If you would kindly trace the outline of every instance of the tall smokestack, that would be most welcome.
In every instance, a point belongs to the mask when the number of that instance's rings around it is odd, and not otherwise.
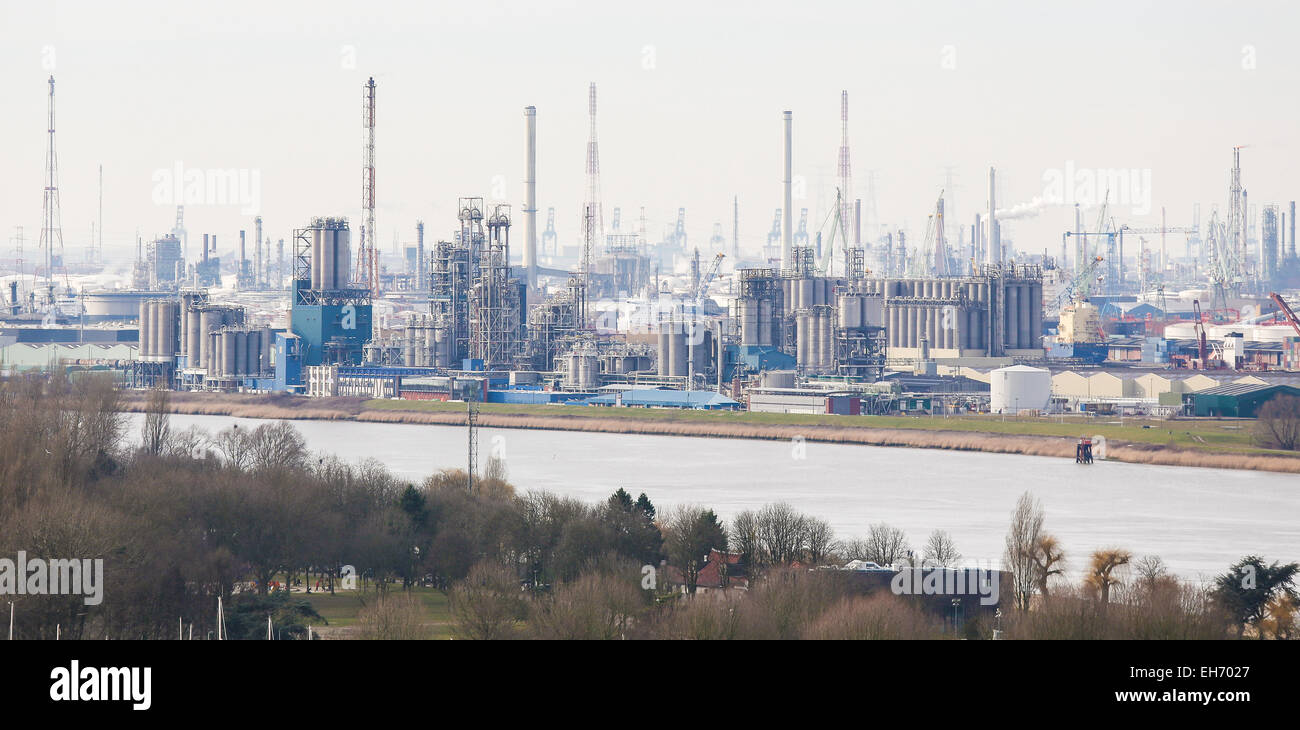
[[[203,236],[203,245],[202,260],[205,264],[208,260],[209,256],[209,234],[204,233]]]
[[[425,278],[426,256],[424,242],[424,225],[422,221],[417,221],[417,249],[416,272],[417,279],[416,288],[417,291],[424,291],[427,287]]]
[[[792,264],[792,190],[792,111],[783,111],[784,129],[784,175],[783,179],[784,195],[782,250],[781,263],[783,268],[790,268]]]
[[[990,167],[989,174],[989,190],[988,197],[989,201],[988,224],[988,258],[986,263],[996,265],[1001,264],[1002,258],[999,231],[995,213],[996,209],[995,194],[995,168]]]
[[[537,248],[536,217],[536,108],[528,105],[525,109],[526,127],[526,169],[525,190],[526,198],[524,210],[525,216],[525,244],[523,258],[528,288],[534,288],[537,284],[537,268],[536,264]]]
[[[1295,236],[1296,224],[1296,202],[1291,200],[1289,205],[1290,211],[1290,255],[1292,259],[1296,258],[1296,240]]]
[[[855,247],[860,247],[862,242],[861,237],[861,205],[862,201],[859,197],[854,204],[854,213],[853,217],[854,225],[854,243]]]

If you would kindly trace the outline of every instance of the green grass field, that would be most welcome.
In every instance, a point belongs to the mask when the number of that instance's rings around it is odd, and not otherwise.
[[[1248,420],[1175,420],[1098,418],[1072,415],[1061,417],[1008,417],[985,415],[929,416],[850,416],[627,408],[601,408],[578,406],[484,403],[480,413],[497,415],[625,419],[642,422],[807,426],[909,429],[1065,437],[1103,436],[1109,441],[1156,445],[1174,445],[1180,448],[1205,451],[1250,454],[1300,455],[1259,448],[1252,441],[1253,422]],[[457,402],[370,400],[363,407],[373,410],[449,413],[464,413],[465,405]]]
[[[323,634],[328,635],[334,630],[347,628],[356,624],[358,615],[364,606],[376,601],[376,595],[372,589],[363,595],[358,591],[340,591],[333,595],[327,593],[297,594],[308,599],[312,605],[328,622],[328,628]],[[447,639],[452,637],[450,612],[447,596],[436,588],[416,587],[411,592],[419,598],[425,609],[425,623],[429,626],[429,639]],[[401,587],[390,587],[390,591],[401,592]]]

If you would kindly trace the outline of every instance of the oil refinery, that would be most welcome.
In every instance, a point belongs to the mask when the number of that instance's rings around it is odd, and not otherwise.
[[[820,199],[824,223],[810,232],[808,208],[794,209],[793,110],[772,113],[783,162],[779,207],[764,246],[741,248],[739,197],[732,197],[730,241],[717,222],[706,246],[690,244],[685,207],[656,241],[647,229],[645,208],[633,224],[615,207],[607,226],[601,193],[596,84],[588,85],[585,193],[577,232],[557,232],[554,207],[538,231],[537,107],[524,106],[523,236],[510,239],[517,222],[512,205],[471,192],[455,201],[454,219],[403,221],[415,240],[385,251],[376,232],[376,81],[368,78],[362,90],[362,193],[358,216],[327,212],[277,236],[267,232],[260,214],[235,233],[204,233],[192,251],[181,204],[171,230],[138,242],[128,286],[95,286],[103,255],[92,240],[84,263],[69,263],[62,242],[55,133],[55,81],[49,77],[45,217],[35,266],[23,259],[21,229],[0,330],[0,362],[7,372],[62,367],[111,371],[123,387],[508,402],[873,414],[979,412],[1170,414],[1195,410],[1189,394],[1241,381],[1254,386],[1294,386],[1300,361],[1294,202],[1248,203],[1240,146],[1231,150],[1226,206],[1194,207],[1188,224],[1155,227],[1120,223],[1104,201],[1086,212],[1075,204],[1075,227],[1061,233],[1060,248],[1013,240],[1017,207],[997,207],[998,170],[989,167],[986,206],[964,223],[946,218],[944,191],[928,210],[923,234],[880,223],[874,198],[852,198],[847,90],[840,94],[841,133],[834,191]],[[1005,393],[1025,379],[1025,399]],[[1186,243],[1181,257],[1169,246],[1170,238]],[[217,239],[238,242],[222,253]]]

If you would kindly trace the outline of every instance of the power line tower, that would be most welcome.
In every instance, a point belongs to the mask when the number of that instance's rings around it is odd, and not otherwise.
[[[43,206],[43,222],[40,240],[40,245],[43,250],[45,269],[46,304],[52,312],[55,305],[53,270],[56,259],[62,267],[63,245],[61,222],[60,200],[57,183],[57,159],[55,141],[55,80],[51,74],[48,81],[49,88],[48,107],[48,131],[46,177]]]
[[[604,230],[603,214],[600,196],[598,147],[596,126],[597,98],[596,84],[592,82],[589,87],[589,139],[587,147],[586,160],[587,192],[584,207],[584,218],[592,217],[593,232],[597,241],[603,238]]]
[[[361,288],[367,288],[377,293],[378,287],[375,272],[377,249],[377,232],[375,224],[376,183],[375,178],[375,112],[376,82],[371,76],[363,88],[363,128],[364,134],[363,163],[362,202],[364,221],[362,230],[360,255],[357,261],[356,281]]]
[[[854,231],[854,206],[851,193],[851,174],[850,153],[848,135],[848,91],[844,89],[841,93],[841,114],[842,136],[838,159],[838,172],[839,184],[838,199],[839,217],[843,231]]]
[[[580,280],[582,289],[579,328],[584,329],[588,328],[590,289],[590,279],[592,250],[595,243],[603,238],[603,218],[599,187],[599,165],[596,126],[596,116],[597,106],[596,86],[593,81],[589,86],[589,138],[586,155],[587,191],[583,209],[583,245]]]
[[[1231,172],[1230,197],[1230,205],[1228,227],[1231,240],[1234,262],[1236,269],[1230,273],[1234,284],[1245,274],[1242,264],[1246,260],[1245,211],[1244,192],[1241,181],[1240,152],[1243,146],[1233,146],[1233,166]]]

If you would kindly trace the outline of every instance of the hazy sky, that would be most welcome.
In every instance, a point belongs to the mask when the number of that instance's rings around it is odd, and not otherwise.
[[[175,207],[158,201],[157,171],[235,169],[257,175],[267,234],[280,238],[316,215],[360,216],[361,87],[369,75],[378,81],[378,226],[385,251],[397,231],[406,242],[421,217],[431,238],[446,238],[453,228],[456,197],[501,195],[516,208],[516,241],[522,238],[524,106],[538,107],[539,228],[552,205],[562,239],[574,236],[583,194],[588,82],[599,84],[599,137],[606,220],[619,205],[627,226],[645,205],[652,240],[684,205],[692,242],[704,245],[716,220],[730,237],[732,195],[740,196],[742,247],[758,247],[781,200],[781,111],[794,110],[795,166],[811,197],[795,203],[819,210],[818,192],[834,195],[840,89],[849,90],[854,196],[865,197],[868,171],[875,171],[879,218],[919,236],[951,166],[956,184],[948,206],[965,225],[987,201],[987,166],[999,168],[999,203],[1028,204],[1067,171],[1114,169],[1150,182],[1149,195],[1135,189],[1115,210],[1117,223],[1159,222],[1159,206],[1167,205],[1170,225],[1190,223],[1192,203],[1224,204],[1232,145],[1243,145],[1244,181],[1254,204],[1287,201],[1300,192],[1285,171],[1295,167],[1300,14],[1294,3],[726,2],[457,3],[425,2],[22,2],[0,3],[0,225],[5,259],[12,255],[15,226],[24,226],[31,254],[40,229],[48,75],[56,75],[62,220],[69,259],[78,259],[96,216],[96,169],[103,164],[105,246],[122,247],[171,228]],[[1073,208],[1051,205],[1006,227],[1021,249],[1058,251]],[[226,249],[253,220],[236,205],[190,205],[185,216],[191,237],[214,232]]]

